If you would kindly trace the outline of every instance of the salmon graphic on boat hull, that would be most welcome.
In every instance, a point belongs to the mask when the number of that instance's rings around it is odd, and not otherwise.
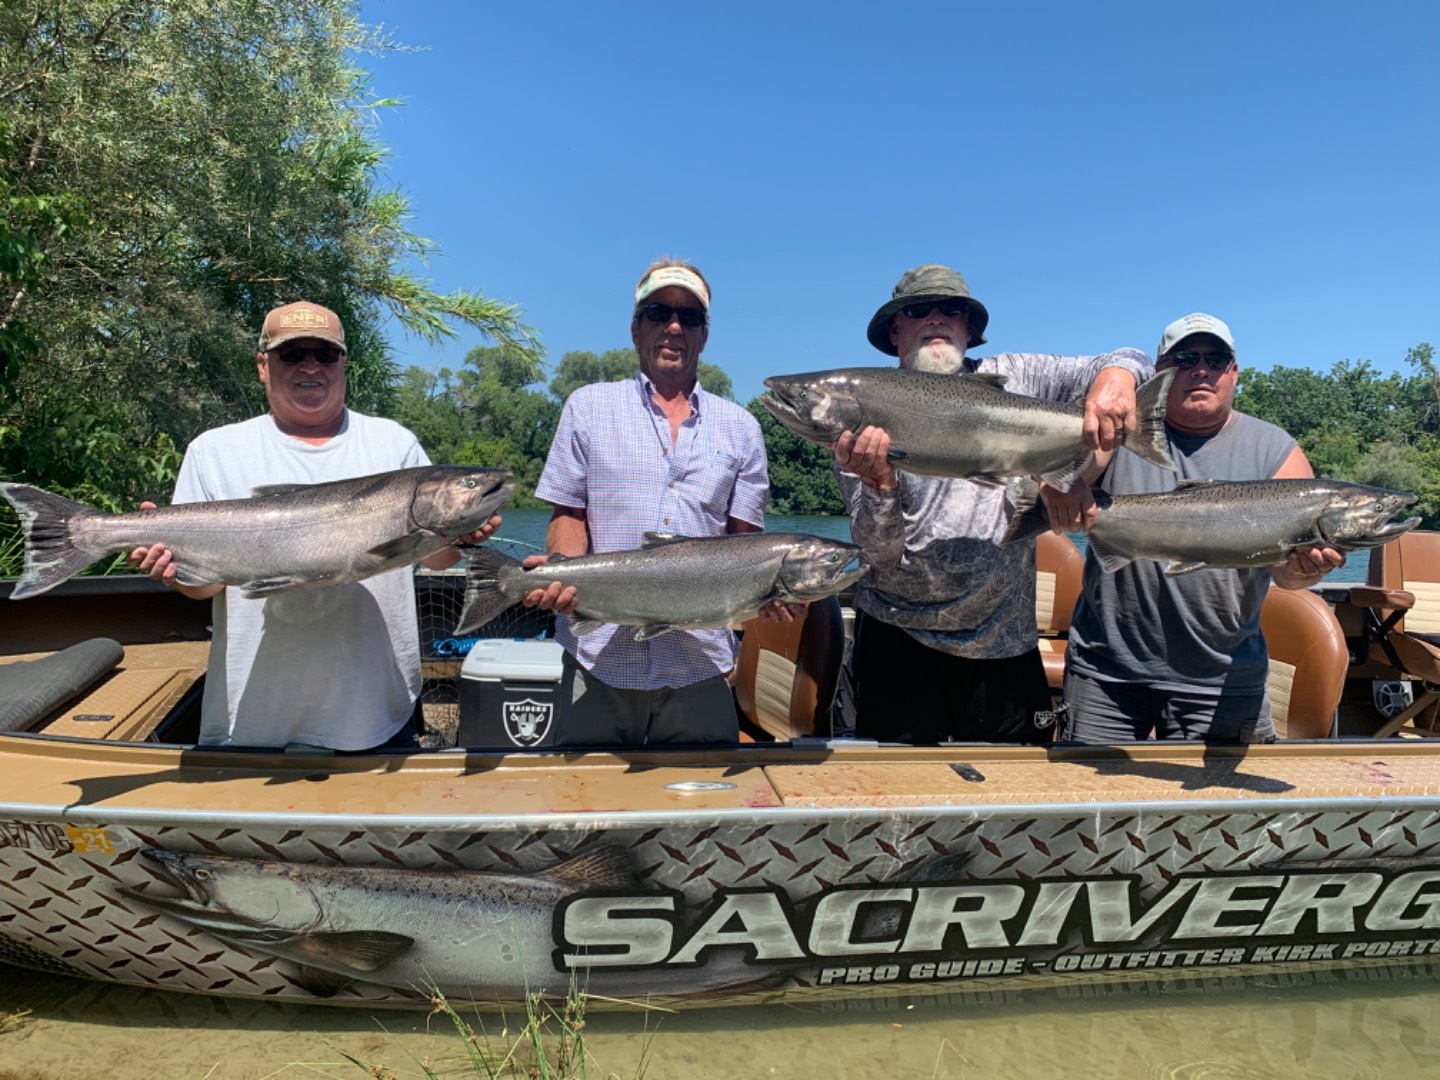
[[[789,975],[784,970],[747,963],[739,950],[727,950],[700,967],[661,971],[577,966],[574,971],[556,969],[555,912],[567,899],[581,893],[635,891],[640,888],[628,850],[613,844],[589,850],[533,874],[309,865],[260,859],[184,854],[156,848],[142,852],[167,883],[184,891],[184,896],[164,896],[150,890],[120,889],[122,895],[252,952],[276,956],[300,965],[300,984],[319,996],[332,996],[353,983],[369,983],[425,994],[435,988],[455,1000],[521,1000],[528,994],[564,996],[573,984],[589,992],[617,996],[696,996],[724,990],[771,988]]]

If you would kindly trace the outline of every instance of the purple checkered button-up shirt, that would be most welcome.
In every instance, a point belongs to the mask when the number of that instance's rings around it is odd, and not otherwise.
[[[637,549],[647,531],[698,537],[724,535],[729,517],[762,526],[769,480],[759,422],[742,407],[704,391],[697,383],[690,397],[692,415],[680,425],[677,442],[672,450],[669,420],[653,399],[653,383],[642,373],[629,381],[593,384],[576,390],[567,400],[535,494],[555,505],[585,510],[592,553]],[[643,643],[633,641],[634,629],[608,624],[577,638],[564,616],[558,620],[557,639],[575,659],[608,685],[625,690],[686,686],[732,670],[736,655],[736,640],[730,630],[674,631]]]

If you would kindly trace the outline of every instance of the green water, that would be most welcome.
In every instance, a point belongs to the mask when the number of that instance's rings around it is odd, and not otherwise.
[[[590,1013],[583,1033],[593,1060],[588,1076],[633,1078],[643,1055],[651,1080],[777,1076],[797,1080],[844,1078],[1146,1078],[1150,1080],[1257,1080],[1261,1078],[1415,1078],[1440,1076],[1440,963],[1137,983],[1105,986],[1062,985],[1030,990],[968,989],[917,998],[695,1010],[673,1013]],[[271,1077],[363,1077],[371,1074],[345,1062],[340,1050],[407,1077],[424,1075],[415,1061],[426,1061],[442,1077],[467,1077],[458,1040],[444,1016],[234,1001],[108,986],[0,967],[0,1012],[32,1009],[18,1029],[0,1035],[0,1078],[7,1080],[256,1080]],[[483,1022],[495,1045],[514,1042],[522,1018],[490,1015]]]

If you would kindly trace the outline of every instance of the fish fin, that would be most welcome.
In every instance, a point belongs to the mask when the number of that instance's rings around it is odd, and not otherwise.
[[[411,949],[416,940],[406,935],[378,930],[330,932],[305,934],[295,938],[290,949],[305,957],[334,966],[340,966],[360,972],[371,972],[391,962]]]
[[[997,389],[1004,389],[1008,383],[1009,377],[1003,374],[993,373],[971,372],[958,377],[991,386]]]
[[[214,583],[208,581],[191,571],[183,567],[177,567],[175,580],[178,584],[190,586],[198,586]]]
[[[909,452],[902,446],[892,441],[887,454],[887,460],[894,462],[902,462],[908,460],[909,456]]]
[[[662,546],[686,540],[692,539],[692,537],[673,533],[653,531],[643,532],[641,547],[645,549]]]
[[[1089,458],[1087,456],[1068,463],[1058,468],[1041,474],[1041,479],[1060,491],[1068,492],[1075,482],[1080,476]]]
[[[467,635],[492,621],[517,603],[502,592],[499,585],[499,574],[512,567],[518,568],[522,563],[491,546],[481,545],[459,549],[466,563],[467,579],[463,607],[453,634],[458,637]]]
[[[1010,478],[1001,477],[988,474],[975,474],[964,477],[969,481],[984,488],[998,488],[1010,486]]]
[[[571,631],[580,637],[593,632],[605,624],[600,620],[589,618],[577,618],[571,617],[570,622]]]
[[[321,998],[331,998],[355,981],[352,976],[329,971],[309,965],[302,965],[297,980],[302,988]]]
[[[365,553],[381,562],[412,554],[415,548],[416,539],[420,534],[416,532],[410,532],[379,544],[369,550]]]
[[[243,596],[248,599],[259,599],[294,589],[307,584],[318,584],[313,580],[303,580],[292,576],[263,579],[257,579],[244,583],[241,587],[243,591]]]
[[[665,624],[649,624],[637,628],[633,636],[635,641],[642,643],[670,632],[676,628],[671,624]]]
[[[1222,481],[1206,478],[1185,478],[1177,481],[1174,490],[1179,491],[1183,490],[1202,489],[1220,484]]]
[[[1202,561],[1192,561],[1186,562],[1177,560],[1166,563],[1164,572],[1168,578],[1211,568],[1208,564]]]
[[[1010,501],[1013,505],[1007,529],[1000,541],[1000,546],[1005,547],[1037,536],[1050,528],[1050,519],[1046,508],[1039,498],[1040,487],[1031,477],[1021,477],[1010,486]]]
[[[296,483],[280,483],[282,484],[262,485],[251,488],[250,498],[260,498],[289,494],[316,486],[312,484]]]
[[[1176,466],[1170,454],[1165,424],[1165,416],[1168,392],[1175,375],[1175,368],[1167,368],[1154,376],[1138,388],[1135,395],[1136,403],[1137,429],[1132,436],[1127,436],[1124,446],[1144,459],[1163,469],[1175,472]]]
[[[100,558],[106,551],[86,551],[76,546],[71,538],[71,523],[79,519],[104,517],[103,512],[35,487],[17,483],[0,483],[0,494],[10,503],[19,519],[24,544],[24,567],[10,598],[16,600],[41,594],[73,576]]]
[[[632,858],[627,849],[615,844],[606,844],[578,854],[563,862],[540,872],[537,876],[553,881],[591,888],[634,888],[639,884]]]
[[[1104,573],[1114,573],[1133,562],[1132,558],[1111,548],[1092,534],[1088,539],[1088,547],[1095,555]]]

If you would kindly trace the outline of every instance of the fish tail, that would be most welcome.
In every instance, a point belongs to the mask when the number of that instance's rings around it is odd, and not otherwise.
[[[507,569],[520,567],[521,563],[493,547],[483,545],[460,550],[467,563],[467,581],[464,605],[453,635],[458,636],[467,634],[492,621],[519,602],[505,595],[500,586],[500,575]]]
[[[1163,469],[1173,471],[1177,468],[1170,454],[1165,426],[1165,417],[1168,392],[1176,370],[1172,368],[1159,372],[1136,390],[1136,408],[1138,428],[1133,437],[1126,440],[1125,446],[1139,456]]]
[[[32,486],[18,483],[0,483],[0,493],[10,504],[18,516],[24,544],[24,568],[10,597],[17,600],[41,594],[77,574],[107,552],[86,550],[74,543],[72,526],[80,520],[105,516],[100,511]]]
[[[1040,486],[1031,477],[1020,477],[1009,488],[1009,500],[1013,507],[1006,532],[1000,542],[1000,547],[1008,546],[1033,538],[1050,529],[1050,521],[1048,511],[1040,499]]]

